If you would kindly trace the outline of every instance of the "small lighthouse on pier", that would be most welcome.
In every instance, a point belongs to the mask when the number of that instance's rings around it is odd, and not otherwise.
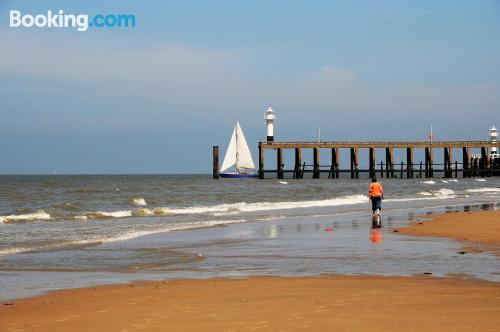
[[[490,142],[494,142],[493,143],[497,142],[497,137],[498,135],[497,130],[493,125],[490,129],[490,133],[489,138]],[[492,147],[490,151],[490,157],[494,159],[500,158],[500,156],[498,152],[497,147]]]
[[[274,121],[276,118],[275,112],[273,111],[271,107],[269,107],[264,114],[264,119],[266,120],[267,128],[267,141],[269,142],[273,142],[274,140]]]

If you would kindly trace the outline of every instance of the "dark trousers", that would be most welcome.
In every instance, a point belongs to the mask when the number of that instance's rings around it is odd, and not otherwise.
[[[373,197],[371,198],[372,206],[372,211],[374,211],[378,209],[381,210],[382,208],[382,198],[380,197]]]

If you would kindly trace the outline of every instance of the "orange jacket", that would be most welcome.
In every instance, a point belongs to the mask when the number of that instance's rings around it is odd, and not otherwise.
[[[384,193],[383,194],[383,189],[381,184],[377,182],[374,182],[370,184],[369,189],[369,196],[370,198],[379,197],[383,197]]]

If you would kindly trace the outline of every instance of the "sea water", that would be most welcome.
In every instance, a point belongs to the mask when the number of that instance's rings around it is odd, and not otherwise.
[[[481,209],[498,209],[500,202],[500,180],[496,178],[477,179],[383,179],[386,198],[383,203],[382,220],[384,241],[376,245],[370,240],[370,205],[366,197],[369,180],[259,180],[213,180],[209,175],[134,175],[58,176],[0,176],[0,298],[4,299],[30,295],[52,289],[143,279],[161,279],[179,277],[241,276],[256,275],[317,275],[330,273],[408,275],[428,272],[437,275],[458,274],[498,281],[499,259],[488,253],[469,255],[458,254],[461,244],[452,241],[410,237],[394,234],[390,230],[427,213]]]

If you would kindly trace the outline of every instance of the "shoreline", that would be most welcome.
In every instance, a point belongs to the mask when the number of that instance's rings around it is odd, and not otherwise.
[[[422,217],[424,220],[410,222],[408,226],[393,229],[393,231],[401,234],[413,236],[423,236],[452,239],[462,242],[465,245],[461,254],[469,253],[492,252],[497,256],[500,256],[500,211],[496,210],[488,210],[490,211],[458,212],[452,212]]]

